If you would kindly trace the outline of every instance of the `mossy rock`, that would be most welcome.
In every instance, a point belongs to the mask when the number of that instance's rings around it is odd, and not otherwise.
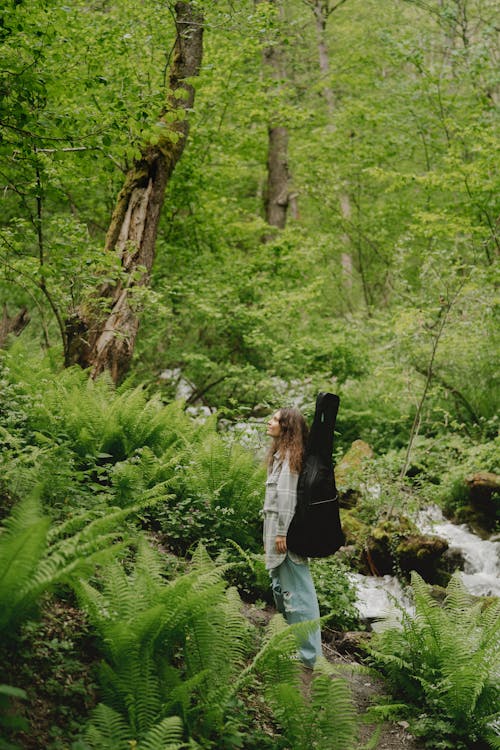
[[[485,540],[500,526],[500,475],[491,472],[479,471],[464,478],[457,478],[451,486],[450,494],[446,500],[445,511],[450,518],[456,523],[466,523],[472,531]]]
[[[442,581],[441,564],[442,558],[449,546],[447,541],[438,537],[415,534],[401,539],[395,550],[398,564],[403,573],[409,574],[413,569],[420,574],[424,580],[431,582]]]
[[[443,556],[448,549],[448,542],[438,537],[420,534],[413,523],[407,517],[395,517],[389,519],[385,519],[372,529],[367,539],[363,553],[363,561],[368,572],[372,574],[384,575],[397,573],[409,578],[411,571],[415,569],[427,582],[445,584],[449,576],[443,561]]]
[[[401,516],[396,517],[383,520],[374,527],[371,532],[371,536],[378,541],[388,541],[396,535],[403,535],[417,532],[416,526],[407,517]]]
[[[348,510],[343,510],[341,513],[341,521],[343,530],[346,537],[346,545],[357,544],[355,545],[363,546],[365,540],[369,533],[369,527],[354,514]]]
[[[467,522],[471,525],[474,530],[485,532],[492,532],[500,523],[500,475],[491,472],[479,471],[465,478],[465,483],[469,491],[469,503],[462,509],[467,517]]]

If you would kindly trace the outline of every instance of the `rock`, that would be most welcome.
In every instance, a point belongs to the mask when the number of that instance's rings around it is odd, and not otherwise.
[[[369,642],[372,636],[372,632],[362,631],[347,631],[349,632],[335,633],[333,638],[333,642],[337,652],[341,654],[366,655],[366,646]]]
[[[490,497],[494,491],[500,491],[500,475],[490,472],[480,471],[468,476],[465,480],[470,489],[471,497],[471,502],[486,495]]]
[[[490,472],[480,471],[466,477],[465,482],[469,489],[469,504],[462,509],[462,515],[472,527],[477,527],[488,532],[492,532],[500,520],[500,475]]]
[[[397,546],[395,552],[399,566],[403,572],[408,574],[413,570],[420,574],[425,581],[430,582],[439,582],[443,579],[439,571],[441,561],[444,554],[448,549],[448,541],[434,536],[426,536],[419,534],[415,534],[401,540]]]
[[[408,576],[413,569],[420,574],[424,580],[430,583],[445,583],[449,576],[443,568],[442,559],[448,548],[447,541],[435,536],[421,534],[410,520],[404,517],[394,517],[383,521],[373,528],[366,541],[363,558],[367,572],[373,575],[384,575],[400,572]]]
[[[457,549],[449,549],[445,551],[442,557],[441,562],[444,569],[452,575],[457,569],[463,570],[465,566],[465,558],[461,550]]]
[[[368,534],[368,526],[355,515],[348,510],[341,512],[341,521],[343,530],[346,537],[346,545],[356,545]]]
[[[341,486],[349,486],[349,480],[354,472],[358,473],[362,467],[363,461],[373,458],[374,454],[372,448],[365,442],[361,440],[355,440],[341,460],[336,466],[335,471],[337,484]]]

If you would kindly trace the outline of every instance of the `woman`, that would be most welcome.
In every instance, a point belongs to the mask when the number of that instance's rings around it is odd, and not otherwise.
[[[267,433],[272,439],[268,459],[268,472],[264,505],[264,543],[266,567],[270,574],[274,599],[278,610],[289,624],[318,619],[320,615],[317,598],[307,559],[295,554],[287,548],[286,535],[295,510],[297,498],[297,483],[302,463],[308,431],[304,418],[297,408],[283,408],[276,412],[268,422]],[[305,666],[313,667],[317,657],[322,654],[320,629],[318,627],[300,640],[300,656]]]

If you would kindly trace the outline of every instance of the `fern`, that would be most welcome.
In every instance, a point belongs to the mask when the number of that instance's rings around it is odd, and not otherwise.
[[[235,589],[227,588],[224,577],[227,566],[216,565],[201,546],[196,550],[190,571],[172,581],[162,578],[158,555],[141,542],[133,568],[127,573],[116,564],[103,571],[99,585],[81,584],[79,598],[102,638],[106,657],[99,674],[106,704],[120,715],[128,728],[132,739],[141,747],[151,732],[170,716],[181,716],[189,738],[201,741],[230,742],[239,720],[233,713],[239,693],[257,679],[262,680],[290,740],[300,736],[305,749],[305,726],[310,736],[329,737],[335,733],[335,729],[326,727],[336,710],[339,717],[334,723],[339,740],[334,750],[345,750],[344,737],[355,713],[349,711],[344,688],[330,677],[326,666],[318,677],[325,685],[318,684],[315,705],[305,703],[300,690],[300,664],[292,658],[297,646],[294,628],[287,627],[281,615],[274,618],[261,648],[253,660],[249,659],[255,636],[250,625],[241,613],[241,602]],[[314,729],[315,723],[322,716],[321,729]],[[313,705],[313,718],[308,717]]]
[[[226,568],[216,566],[201,548],[197,553],[190,572],[169,582],[162,577],[158,555],[141,541],[133,569],[127,574],[117,563],[105,570],[99,587],[82,581],[78,594],[91,619],[101,636],[106,654],[106,661],[101,670],[101,679],[107,703],[122,714],[137,742],[154,726],[169,715],[180,713],[186,722],[191,734],[206,736],[223,732],[227,700],[236,675],[243,663],[248,625],[239,611],[239,603],[234,592],[226,592],[223,577]]]
[[[429,714],[444,719],[443,726],[450,726],[454,737],[467,740],[480,739],[492,742],[500,697],[498,678],[500,671],[500,602],[485,608],[482,602],[474,603],[472,598],[465,590],[458,574],[450,580],[444,605],[440,606],[432,597],[428,587],[415,572],[412,577],[415,606],[415,618],[405,617],[401,631],[391,628],[376,636],[370,649],[375,662],[389,678],[394,688]]]
[[[100,704],[94,711],[92,717],[92,721],[88,726],[84,736],[86,741],[90,747],[96,750],[130,750],[130,731],[128,726],[121,715],[106,705]]]
[[[328,747],[332,750],[350,750],[357,727],[356,716],[353,706],[351,694],[347,683],[325,659],[320,659],[316,666],[312,686],[311,711],[314,717],[311,721],[311,726],[314,739],[318,747]]]
[[[183,732],[183,726],[181,721],[176,717],[167,717],[150,729],[139,746],[139,750],[177,750],[185,746],[181,741]]]
[[[16,505],[0,533],[0,631],[6,634],[33,610],[37,601],[43,592],[62,582],[73,584],[77,578],[90,575],[98,563],[109,562],[125,544],[118,526],[130,512],[144,506],[138,504],[135,508],[110,512],[106,517],[92,518],[92,514],[85,513],[60,527],[50,527],[50,520],[42,514],[39,497],[34,493]]]
[[[32,609],[36,602],[36,597],[31,595],[31,581],[44,557],[47,545],[47,534],[50,522],[47,518],[42,517],[36,497],[32,497],[19,504],[8,518],[0,535],[0,632],[6,632],[15,622]]]
[[[301,688],[302,665],[295,657],[298,641],[308,628],[316,627],[316,623],[304,623],[288,626],[281,615],[275,615],[268,625],[262,647],[248,666],[241,674],[235,686],[235,692],[240,690],[248,681],[260,679],[274,717],[281,726],[289,746],[297,750],[309,750],[313,747],[335,750],[352,750],[355,741],[357,724],[356,713],[347,683],[325,659],[320,659],[314,669],[310,697]]]
[[[262,489],[264,485],[264,469],[255,462],[253,456],[236,444],[214,433],[208,435],[200,442],[192,453],[182,478],[183,484],[179,489],[180,494],[198,499],[209,507],[216,521],[216,528],[207,529],[207,537],[214,540],[217,547],[224,540],[231,539],[244,548],[254,549],[260,542],[260,524],[259,515],[262,502]]]

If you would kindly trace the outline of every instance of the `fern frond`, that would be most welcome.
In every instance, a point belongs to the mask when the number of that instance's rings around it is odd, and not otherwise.
[[[27,610],[35,604],[37,596],[32,590],[31,583],[34,577],[47,548],[47,533],[51,521],[41,515],[39,500],[34,494],[17,505],[4,523],[4,527],[0,534],[0,630],[4,631]]]
[[[308,707],[305,703],[299,687],[295,684],[287,682],[270,683],[266,681],[264,688],[267,700],[270,705],[275,718],[282,728],[289,744],[295,750],[305,750],[309,747],[313,747],[311,732],[311,715]]]
[[[351,694],[347,681],[339,676],[336,669],[323,658],[319,658],[315,666],[313,682],[311,688],[311,715],[313,735],[319,746],[326,746],[334,750],[349,750],[353,747],[357,729],[356,713]]]
[[[189,712],[194,699],[201,694],[204,686],[210,682],[211,672],[206,670],[185,678],[178,682],[177,685],[170,691],[165,704],[165,708],[170,711],[180,712],[184,720],[188,724],[189,716]]]
[[[282,683],[290,683],[298,687],[300,683],[300,664],[297,659],[292,658],[295,654],[297,647],[296,638],[281,614],[276,614],[269,622],[264,634],[263,644],[249,665],[243,670],[233,686],[234,695],[256,674],[260,674],[265,683],[275,684]]]
[[[111,708],[103,704],[99,704],[93,712],[90,723],[87,727],[84,736],[86,741],[93,750],[130,750],[132,735],[130,728],[124,720],[123,717]]]
[[[465,587],[458,570],[452,576],[448,584],[444,605],[447,610],[452,613],[462,614],[468,612],[473,601],[473,597],[469,593]]]
[[[182,742],[183,726],[182,722],[177,716],[171,716],[164,719],[158,724],[150,729],[138,746],[138,750],[180,750],[184,746]]]
[[[424,705],[429,714],[446,719],[444,723],[458,737],[468,737],[473,731],[476,736],[487,737],[486,718],[497,709],[500,693],[498,678],[500,670],[500,608],[495,604],[490,613],[485,612],[482,603],[473,604],[458,575],[452,577],[447,590],[447,596],[443,608],[434,602],[426,584],[414,573],[412,580],[415,603],[415,617],[405,619],[402,631],[390,630],[374,637],[370,651],[375,660],[389,677],[398,690],[420,706]]]

